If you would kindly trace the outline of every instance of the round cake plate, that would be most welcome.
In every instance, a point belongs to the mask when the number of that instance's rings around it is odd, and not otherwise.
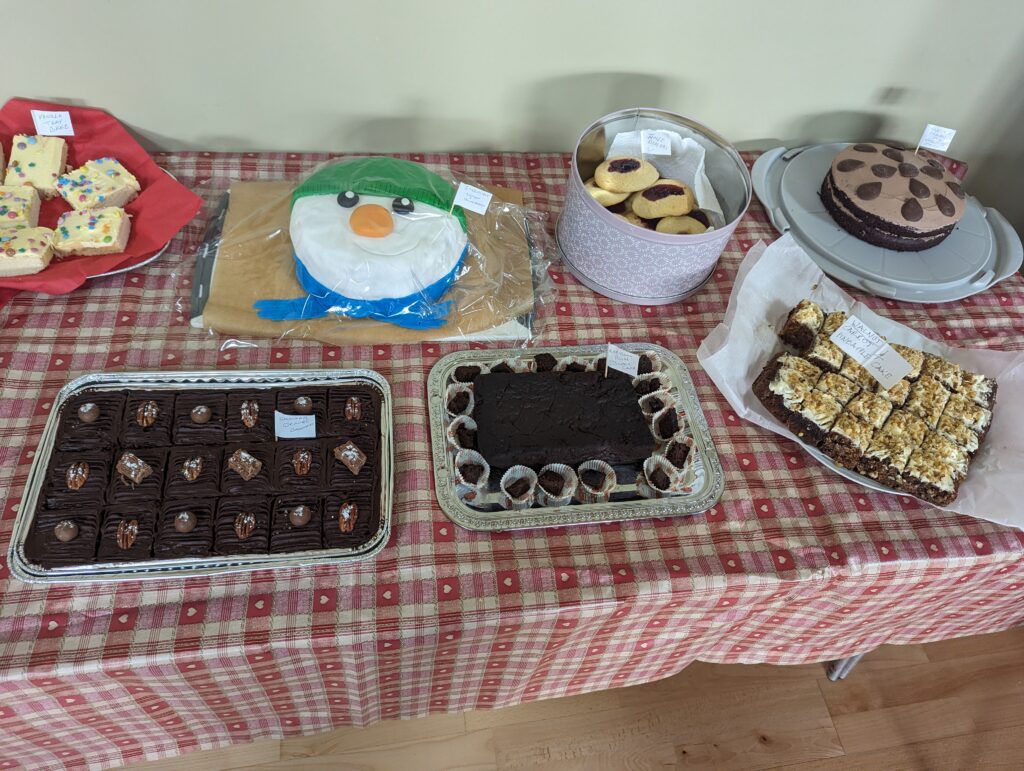
[[[774,227],[782,233],[790,232],[826,274],[856,288],[882,297],[924,303],[939,303],[960,299],[984,291],[1019,270],[1024,259],[1024,252],[1019,237],[1003,216],[993,209],[984,207],[974,198],[969,198],[964,216],[949,237],[936,247],[920,252],[899,252],[871,245],[852,236],[835,223],[820,200],[818,192],[833,158],[847,144],[835,143],[797,148],[776,148],[765,153],[755,162],[752,177],[755,191],[765,207]]]

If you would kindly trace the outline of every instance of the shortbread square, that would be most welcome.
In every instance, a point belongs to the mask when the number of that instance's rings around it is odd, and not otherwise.
[[[67,145],[63,138],[17,134],[12,138],[12,148],[5,178],[5,185],[12,186],[32,185],[43,198],[51,198],[57,195],[57,179],[64,172],[67,159]]]
[[[8,227],[0,230],[0,276],[7,277],[33,274],[41,271],[48,266],[53,257],[53,231],[47,228]]]
[[[111,207],[122,208],[137,196],[141,189],[139,182],[116,158],[106,157],[88,161],[81,167],[58,178],[57,187],[59,193],[75,210],[84,210]]]
[[[30,186],[0,186],[0,228],[15,227],[22,227],[35,228],[38,224],[40,201],[38,192]]]
[[[67,212],[60,217],[55,233],[54,246],[57,253],[63,256],[72,255],[96,255],[118,253],[125,250],[130,234],[130,221],[123,209],[111,207],[102,209]]]

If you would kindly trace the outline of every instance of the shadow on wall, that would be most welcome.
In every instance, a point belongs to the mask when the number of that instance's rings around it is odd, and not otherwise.
[[[608,113],[630,107],[663,107],[673,109],[665,102],[667,91],[678,95],[680,84],[659,76],[633,73],[589,73],[541,80],[532,84],[522,99],[522,113],[518,119],[524,124],[516,133],[523,138],[523,147],[535,151],[571,152],[582,131],[595,120]]]
[[[882,137],[886,122],[885,117],[876,113],[852,111],[835,111],[808,115],[796,118],[787,125],[785,138],[769,137],[753,139],[737,142],[735,147],[742,151],[761,151],[782,145],[789,147],[795,147],[800,145],[830,142],[876,141]]]

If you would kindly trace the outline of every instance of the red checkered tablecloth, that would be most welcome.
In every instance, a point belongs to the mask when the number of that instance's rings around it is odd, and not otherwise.
[[[727,475],[725,496],[713,510],[690,518],[492,535],[464,532],[444,517],[434,498],[424,381],[433,363],[458,345],[427,344],[336,348],[298,341],[270,341],[257,348],[222,348],[222,339],[189,328],[186,308],[175,302],[208,216],[232,179],[300,178],[326,155],[173,153],[156,160],[207,199],[207,206],[159,261],[141,270],[101,280],[62,298],[20,295],[0,311],[0,542],[5,551],[39,433],[61,384],[82,373],[128,369],[213,369],[339,366],[375,368],[388,378],[394,391],[397,457],[394,534],[377,559],[357,564],[179,581],[43,588],[17,583],[0,562],[0,767],[106,766],[269,737],[284,737],[383,719],[496,707],[672,676],[691,661],[801,663],[851,655],[884,643],[914,643],[1004,629],[1024,620],[1024,533],[931,509],[909,498],[872,493],[829,473],[791,442],[738,420],[695,361],[697,344],[722,317],[738,262],[755,241],[776,236],[756,203],[738,229],[709,285],[689,300],[663,307],[636,307],[597,297],[555,264],[552,273],[558,292],[543,345],[655,340],[677,352],[691,369]],[[976,297],[940,306],[916,306],[862,297],[871,307],[938,339],[967,346],[1021,347],[1024,340],[1024,281],[1018,276]],[[569,160],[562,153],[403,156],[458,171],[485,183],[522,189],[530,206],[557,216]]]

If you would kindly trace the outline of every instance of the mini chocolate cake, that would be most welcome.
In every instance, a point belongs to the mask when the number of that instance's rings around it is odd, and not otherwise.
[[[115,455],[115,464],[111,471],[111,479],[108,489],[107,502],[114,503],[152,502],[158,500],[163,488],[167,451],[163,449],[137,448],[123,450]]]
[[[678,469],[684,468],[692,447],[688,442],[674,440],[668,446],[665,453],[665,457],[672,466]]]
[[[269,493],[273,490],[273,445],[227,445],[223,452],[221,464],[222,469],[221,490],[225,495],[257,495]]]
[[[314,495],[293,495],[277,497],[274,502],[270,533],[269,552],[274,553],[299,552],[320,549],[322,545],[322,508],[320,499]]]
[[[108,454],[94,451],[77,453],[62,453],[57,455],[49,470],[44,493],[47,509],[61,509],[76,508],[82,506],[99,505],[103,502],[110,473]]]
[[[790,311],[783,328],[779,336],[784,342],[802,352],[810,348],[815,338],[821,331],[824,321],[824,313],[818,304],[808,299],[804,299]]]
[[[324,501],[323,522],[323,540],[325,548],[351,548],[366,542],[377,531],[379,524],[379,514],[376,506],[372,505],[373,494],[369,491],[355,490],[338,490],[329,494]]]
[[[176,447],[171,449],[168,456],[163,495],[167,498],[188,498],[194,500],[203,500],[216,497],[220,493],[221,473],[221,448],[198,445],[190,447]]]
[[[58,426],[57,446],[61,451],[107,448],[113,445],[115,434],[120,428],[124,406],[125,396],[124,392],[102,391],[90,391],[70,399],[61,414]]]
[[[328,429],[330,434],[352,439],[368,450],[375,449],[379,438],[379,423],[380,393],[365,389],[354,389],[336,388],[331,390],[328,402]]]
[[[537,372],[546,372],[553,371],[557,364],[557,360],[551,353],[542,353],[535,356],[534,360]]]
[[[263,496],[222,497],[219,502],[214,522],[214,552],[221,555],[267,554],[269,546],[270,499]]]
[[[37,512],[30,534],[25,542],[25,552],[29,562],[48,568],[77,565],[92,562],[95,555],[99,531],[100,513],[98,508],[80,507],[70,511],[55,511],[41,510]]]
[[[275,409],[283,414],[292,415],[315,415],[317,436],[324,436],[329,432],[328,423],[328,416],[327,393],[323,388],[290,388],[278,392]]]
[[[171,431],[174,415],[174,394],[166,391],[134,393],[127,398],[122,423],[120,442],[123,446],[132,448],[168,446],[171,442]]]
[[[98,562],[112,562],[144,560],[151,557],[155,535],[156,521],[156,510],[152,502],[106,507],[103,514],[97,558]]]
[[[249,391],[232,391],[227,395],[225,420],[227,441],[243,443],[271,441],[275,438],[274,415],[276,400],[274,392],[266,390],[253,390]]]
[[[206,557],[211,554],[213,542],[213,523],[215,503],[213,500],[199,500],[191,499],[165,501],[159,514],[156,538],[153,550],[156,558]]]
[[[600,458],[610,463],[628,463],[642,460],[654,450],[655,441],[640,409],[629,379],[606,378],[599,372],[570,373],[560,372],[497,374],[492,373],[477,377],[475,384],[477,435],[479,451],[493,468],[507,468],[516,464],[540,466],[555,462],[573,465],[592,458]]]
[[[859,239],[878,246],[899,251],[921,251],[941,243],[952,231],[964,213],[966,196],[960,184],[937,160],[920,158],[911,151],[876,143],[857,143],[838,153],[821,185],[820,196],[825,207],[839,226]]]
[[[462,383],[470,383],[474,381],[477,376],[481,374],[482,368],[476,365],[465,365],[456,367],[453,373],[454,381]]]
[[[578,478],[581,483],[592,490],[601,490],[608,481],[607,474],[597,469],[587,468],[578,471]]]
[[[639,396],[650,394],[662,389],[668,387],[669,383],[659,376],[637,378],[635,382],[634,389]],[[598,371],[603,372],[603,368],[598,368]]]
[[[178,394],[176,398],[173,431],[173,443],[178,444],[223,444],[225,437],[226,396],[222,393],[210,392],[203,390]]]
[[[284,440],[275,444],[275,468],[277,489],[291,491],[308,491],[320,489],[324,483],[324,450],[322,444],[315,440]]]

